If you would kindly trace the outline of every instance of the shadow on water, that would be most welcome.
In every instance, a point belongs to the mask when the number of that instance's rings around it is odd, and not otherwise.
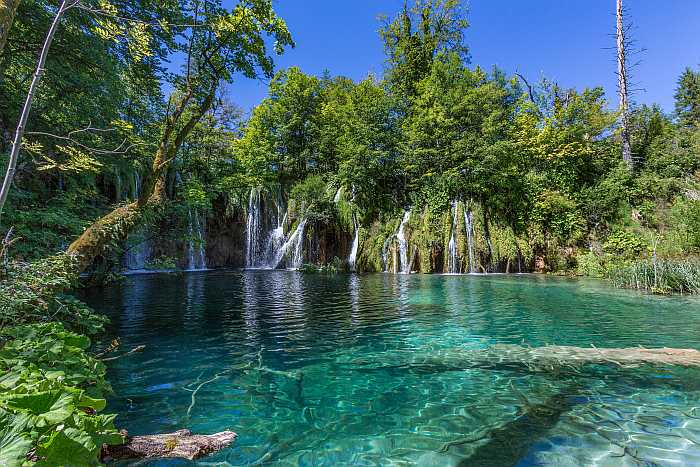
[[[446,443],[450,446],[487,439],[485,443],[480,445],[469,457],[460,461],[458,465],[462,467],[489,466],[512,466],[517,464],[528,452],[536,441],[545,436],[552,428],[556,426],[563,414],[571,409],[576,404],[576,398],[572,395],[579,392],[583,387],[579,384],[569,386],[563,391],[547,398],[543,403],[531,404],[522,396],[523,405],[515,419],[485,434],[479,439]]]

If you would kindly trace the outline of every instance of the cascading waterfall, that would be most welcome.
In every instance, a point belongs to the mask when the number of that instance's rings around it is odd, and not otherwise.
[[[279,249],[276,254],[273,267],[277,268],[282,266],[286,258],[286,266],[290,268],[297,269],[303,265],[303,245],[306,222],[306,219],[302,219],[284,244]]]
[[[351,271],[355,271],[356,262],[356,258],[359,245],[359,227],[358,222],[355,216],[353,214],[353,220],[355,232],[353,241],[348,261],[349,266]]]
[[[187,270],[206,270],[207,268],[206,259],[202,221],[200,221],[199,216],[196,209],[193,216],[191,209],[188,213],[188,232],[189,236],[188,247],[188,251]]]
[[[474,252],[473,239],[474,235],[473,218],[471,210],[465,208],[464,212],[465,232],[466,230],[468,253],[468,268],[470,274],[475,272],[474,256]]]
[[[265,268],[273,268],[274,266],[272,263],[276,257],[277,253],[285,241],[284,228],[287,218],[287,214],[286,211],[281,221],[278,221],[277,227],[272,230],[269,235],[265,251],[266,253],[266,257]]]
[[[284,229],[287,222],[287,213],[282,196],[278,192],[278,199],[273,202],[263,202],[261,187],[251,189],[248,206],[246,238],[246,267],[256,269],[272,269],[276,268],[285,254],[288,241],[285,241]],[[270,208],[273,204],[275,209]]]
[[[447,267],[448,273],[453,273],[451,274],[459,273],[459,263],[457,251],[457,236],[456,238],[458,221],[457,205],[457,201],[452,201],[453,220],[451,230],[451,234],[448,246],[448,263]]]
[[[403,218],[396,236],[399,245],[400,261],[400,269],[397,270],[403,274],[410,274],[410,267],[408,263],[408,247],[407,242],[405,236],[405,227],[410,217],[410,209],[405,211]]]
[[[139,172],[138,171],[134,171],[134,180],[133,189],[134,191],[132,195],[132,199],[138,199],[141,193],[141,176]]]
[[[134,271],[144,270],[152,254],[152,248],[150,239],[148,237],[148,231],[145,227],[136,230],[130,234],[127,239],[127,247],[124,258],[123,263],[126,269]],[[120,199],[131,196],[133,200],[139,197],[141,190],[141,178],[138,171],[134,171],[132,184],[124,188],[123,193],[119,193]],[[121,175],[117,172],[117,179],[118,191],[122,191],[121,187],[122,183]],[[131,188],[131,193],[128,192]]]
[[[251,268],[260,267],[262,262],[260,247],[261,228],[261,189],[259,187],[251,189],[249,199],[247,217],[246,246],[246,267]]]
[[[337,204],[340,200],[342,195],[342,187],[340,187],[336,192],[335,196],[334,197],[333,202]]]

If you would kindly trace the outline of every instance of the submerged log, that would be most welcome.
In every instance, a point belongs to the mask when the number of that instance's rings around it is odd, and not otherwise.
[[[661,348],[608,348],[560,346],[528,347],[504,344],[498,344],[486,349],[468,350],[463,353],[464,358],[475,363],[522,363],[544,367],[567,365],[577,366],[585,364],[612,364],[623,367],[645,365],[665,365],[691,367],[700,367],[700,351],[693,349]]]
[[[389,353],[385,352],[375,357],[368,355],[347,362],[354,371],[390,371],[428,373],[474,369],[501,371],[548,373],[565,373],[578,374],[586,370],[597,370],[594,366],[606,366],[621,369],[637,368],[643,365],[673,367],[700,368],[700,351],[693,349],[659,348],[608,348],[561,346],[530,347],[510,344],[497,344],[487,348],[474,349],[454,348],[430,351],[423,353],[398,351]]]
[[[150,458],[182,458],[190,460],[197,459],[228,447],[238,435],[230,430],[210,435],[196,435],[187,430],[179,430],[173,433],[127,437],[125,443],[121,445],[104,445],[102,452],[103,460],[141,459]]]

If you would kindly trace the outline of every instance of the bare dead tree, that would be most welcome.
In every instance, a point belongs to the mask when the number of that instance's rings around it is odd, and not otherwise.
[[[41,50],[33,76],[32,80],[14,136],[8,165],[3,183],[0,189],[0,218],[1,220],[2,211],[10,190],[15,173],[26,125],[34,97],[44,71],[45,62],[56,31],[64,14],[68,10],[76,5],[79,0],[62,0],[59,8],[48,31]]]
[[[632,152],[629,125],[629,97],[627,51],[628,41],[624,15],[623,0],[617,0],[616,15],[617,68],[620,118],[621,118],[621,131],[622,153],[623,159],[630,167],[632,164]]]

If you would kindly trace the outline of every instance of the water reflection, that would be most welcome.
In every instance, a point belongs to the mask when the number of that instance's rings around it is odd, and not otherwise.
[[[241,435],[233,447],[206,461],[245,465],[261,461],[276,465],[591,465],[698,463],[700,457],[700,378],[696,370],[591,368],[584,372],[534,372],[525,367],[475,368],[459,360],[462,350],[500,343],[623,347],[639,345],[699,348],[700,303],[696,299],[651,297],[610,289],[598,283],[525,276],[306,275],[284,271],[248,271],[130,277],[116,286],[88,291],[85,298],[96,308],[111,315],[110,335],[120,336],[125,348],[146,343],[146,351],[115,362],[108,374],[116,391],[109,408],[120,413],[118,424],[133,433],[160,432],[187,427],[200,433],[232,429]],[[452,354],[449,365],[434,356],[439,352]]]

